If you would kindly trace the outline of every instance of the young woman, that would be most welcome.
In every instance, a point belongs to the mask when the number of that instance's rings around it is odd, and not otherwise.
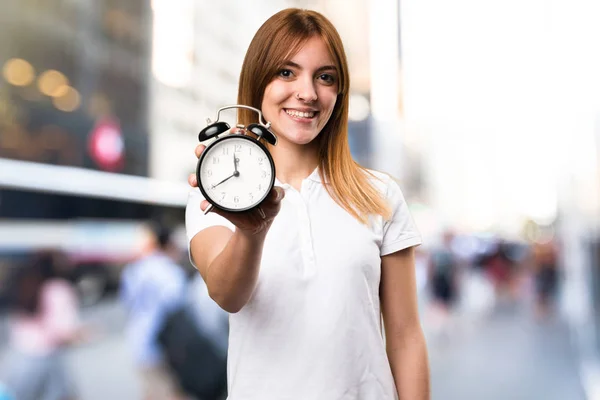
[[[191,191],[186,216],[191,258],[205,281],[211,296],[222,308],[231,313],[228,365],[229,400],[336,399],[384,400],[389,399],[429,399],[428,365],[425,342],[418,318],[413,250],[421,241],[398,185],[386,175],[362,168],[351,157],[347,135],[349,80],[347,63],[341,40],[334,26],[318,12],[288,8],[276,14],[262,25],[249,46],[240,75],[238,103],[260,108],[278,137],[278,144],[269,148],[276,166],[276,185],[260,207],[243,213],[229,213],[215,210],[203,215],[208,203],[197,189]],[[243,125],[254,122],[255,114],[241,109],[238,120]],[[190,186],[198,186],[193,174],[189,180]],[[196,150],[196,157],[205,149],[201,144]]]

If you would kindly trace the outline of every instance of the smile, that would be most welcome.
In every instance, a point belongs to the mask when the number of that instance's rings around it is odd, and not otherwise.
[[[289,115],[296,118],[309,118],[309,119],[314,117],[316,113],[315,111],[304,111],[306,112],[289,109],[285,109],[285,112]]]

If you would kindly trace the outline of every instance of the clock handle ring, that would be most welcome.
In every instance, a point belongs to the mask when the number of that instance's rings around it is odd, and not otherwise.
[[[265,121],[261,111],[258,109],[250,106],[242,105],[230,105],[219,108],[217,112],[217,117],[216,121],[219,121],[219,118],[220,112],[228,109],[237,108],[242,108],[247,109],[253,111],[257,113],[259,117],[259,122],[263,125],[268,129],[270,128],[271,123],[267,121]]]

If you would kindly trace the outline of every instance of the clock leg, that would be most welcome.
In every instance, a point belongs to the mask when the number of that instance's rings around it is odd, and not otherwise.
[[[213,208],[213,205],[211,204],[209,204],[207,208],[204,211],[204,215],[205,215],[210,212]]]

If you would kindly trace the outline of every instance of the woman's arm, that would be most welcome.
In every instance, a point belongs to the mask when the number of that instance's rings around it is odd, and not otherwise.
[[[418,304],[416,290],[414,252],[413,248],[408,248],[382,257],[382,271],[380,292],[386,339],[387,353],[400,400],[430,400],[429,366],[426,345],[418,314]]]
[[[238,312],[248,301],[256,285],[266,232],[255,235],[249,235],[237,230],[233,233],[227,228],[218,226],[205,229],[194,236],[190,245],[190,251],[193,261],[205,282],[210,296],[217,304],[226,311],[232,313]]]
[[[194,235],[190,242],[190,253],[191,259],[205,281],[209,295],[224,310],[231,313],[237,312],[249,301],[257,282],[264,242],[268,231],[281,207],[281,201],[285,195],[284,189],[274,186],[260,206],[260,212],[256,209],[236,213],[226,212],[215,208],[211,211],[223,217],[233,224],[236,228],[233,232],[225,226],[212,226],[204,229]],[[188,183],[193,187],[199,186],[195,174],[191,174],[188,179]],[[186,214],[186,218],[200,218],[204,217],[195,210]],[[200,143],[194,150],[198,158],[206,147]],[[203,212],[210,204],[204,199],[199,206]],[[198,205],[188,204],[188,207],[198,207]]]

